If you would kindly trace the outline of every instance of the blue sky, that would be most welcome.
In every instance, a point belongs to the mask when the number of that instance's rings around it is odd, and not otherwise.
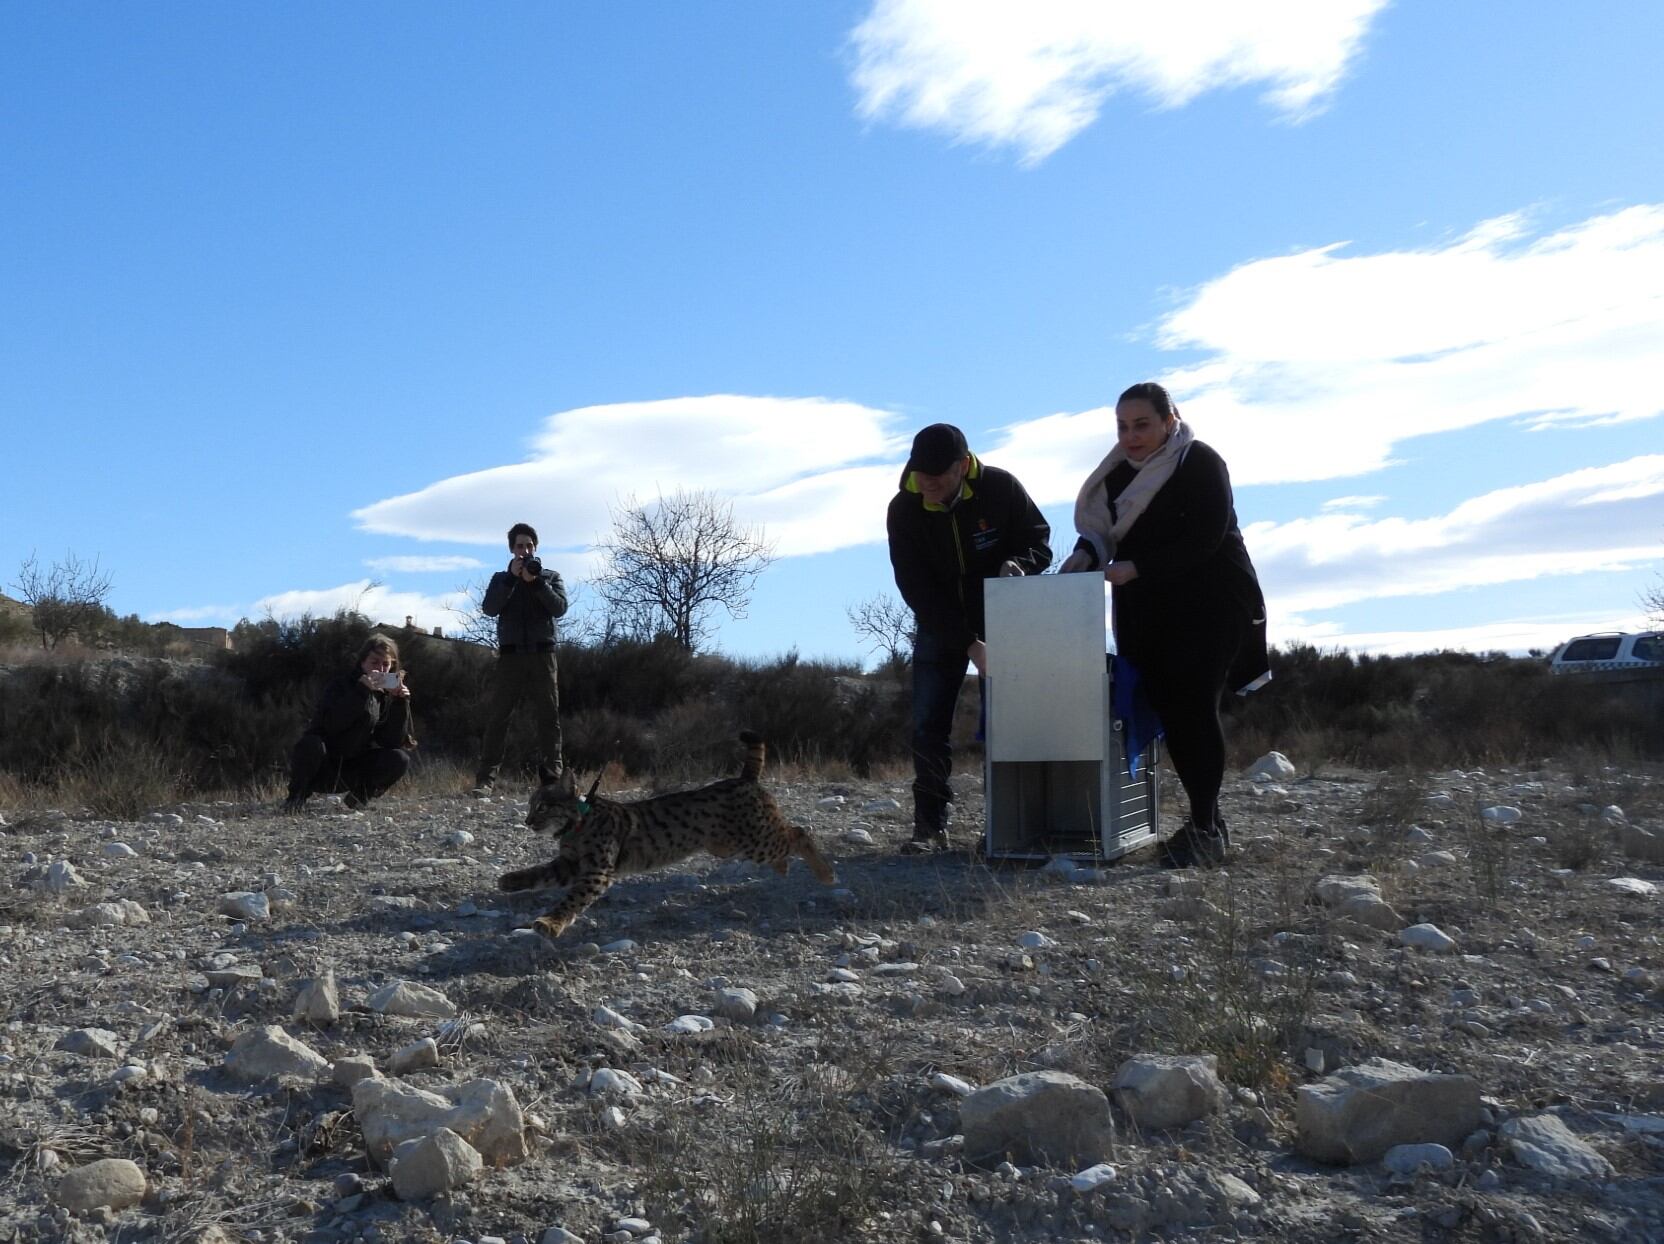
[[[1075,487],[1113,440],[1113,398],[1131,382],[1158,377],[1233,469],[1239,514],[1270,598],[1272,637],[1371,650],[1547,646],[1579,631],[1639,626],[1638,595],[1664,573],[1664,198],[1663,7],[1497,3],[999,4],[867,0],[818,4],[10,4],[0,8],[0,581],[30,554],[99,556],[119,612],[205,624],[358,602],[377,617],[450,626],[458,589],[502,564],[507,525],[533,521],[547,555],[581,588],[612,504],[682,487],[721,490],[778,545],[745,619],[721,622],[715,642],[733,654],[858,655],[845,608],[891,589],[881,516],[914,429],[944,419],[1034,491],[1065,549]]]

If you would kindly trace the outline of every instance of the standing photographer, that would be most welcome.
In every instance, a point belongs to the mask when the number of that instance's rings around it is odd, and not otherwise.
[[[497,620],[498,658],[494,668],[486,729],[473,793],[478,796],[490,792],[503,757],[510,718],[523,695],[530,695],[537,721],[540,781],[547,783],[558,777],[563,766],[557,678],[555,621],[566,613],[567,601],[560,575],[544,567],[536,555],[538,535],[529,524],[517,523],[507,532],[512,558],[505,571],[494,573],[481,602],[481,612]]]

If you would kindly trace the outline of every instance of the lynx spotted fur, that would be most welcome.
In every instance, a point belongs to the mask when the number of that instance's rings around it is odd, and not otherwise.
[[[563,885],[570,887],[562,902],[533,923],[538,932],[549,938],[557,937],[621,875],[648,871],[673,863],[702,849],[718,857],[739,856],[771,867],[785,876],[792,854],[802,856],[821,883],[834,884],[836,876],[807,831],[787,823],[771,795],[758,783],[766,755],[762,738],[748,731],[740,736],[749,749],[741,774],[694,789],[628,802],[596,797],[586,802],[580,798],[570,769],[559,781],[541,787],[532,797],[525,823],[535,831],[557,828],[560,854],[547,863],[506,873],[498,880],[501,890],[516,891]]]

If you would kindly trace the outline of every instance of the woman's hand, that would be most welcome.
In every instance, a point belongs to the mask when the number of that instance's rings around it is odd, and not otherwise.
[[[1001,563],[998,569],[998,577],[1021,577],[1025,574],[1022,567],[1016,560],[1008,559]]]
[[[1091,554],[1083,549],[1076,549],[1067,556],[1059,566],[1058,573],[1074,573],[1086,571],[1093,568],[1093,559]]]
[[[387,693],[391,698],[406,699],[410,698],[410,690],[407,684],[401,680],[400,684],[395,688],[388,689]]]
[[[1118,562],[1112,563],[1104,572],[1105,578],[1112,586],[1121,586],[1139,577],[1135,562]]]
[[[979,677],[986,677],[987,671],[987,651],[985,642],[981,640],[975,640],[970,644],[967,654],[976,670]]]

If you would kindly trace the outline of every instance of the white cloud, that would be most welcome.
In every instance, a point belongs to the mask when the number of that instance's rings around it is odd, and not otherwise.
[[[1333,498],[1322,503],[1321,509],[1326,512],[1372,509],[1387,501],[1387,497],[1380,495],[1358,495]]]
[[[1448,650],[1524,654],[1534,649],[1547,652],[1578,634],[1609,630],[1636,631],[1649,629],[1641,615],[1583,612],[1490,621],[1471,625],[1417,630],[1354,632],[1332,623],[1306,624],[1298,619],[1288,621],[1274,638],[1279,643],[1304,642],[1323,649],[1343,648],[1356,653],[1395,654]]]
[[[353,610],[369,618],[372,622],[401,625],[406,617],[412,617],[417,625],[429,629],[437,625],[449,631],[459,625],[457,611],[468,607],[467,594],[457,591],[434,596],[411,592],[392,591],[366,578],[326,589],[297,589],[266,596],[255,603],[255,616],[296,617],[305,614],[329,616],[343,609]]]
[[[149,615],[148,622],[170,622],[183,626],[187,626],[199,623],[217,623],[236,620],[240,615],[240,605],[206,605],[155,612]]]
[[[363,563],[370,569],[379,573],[423,573],[481,569],[486,564],[475,557],[464,555],[394,555],[368,559]]]
[[[543,550],[582,550],[605,534],[610,509],[630,495],[643,502],[678,488],[705,489],[732,496],[742,520],[765,523],[781,554],[789,556],[825,551],[882,537],[882,510],[892,492],[909,443],[892,413],[828,399],[713,395],[580,408],[549,416],[534,439],[531,460],[442,480],[414,493],[374,503],[353,513],[363,528],[382,533],[472,543],[501,542],[509,521],[528,521],[538,529]]]
[[[1371,599],[1429,595],[1559,575],[1641,569],[1656,563],[1664,551],[1664,455],[1648,455],[1604,467],[1580,470],[1528,485],[1500,489],[1472,499],[1439,516],[1415,520],[1393,517],[1367,520],[1354,513],[1334,513],[1280,523],[1253,523],[1243,531],[1274,612],[1298,615]]]
[[[1338,244],[1242,265],[1200,289],[1162,322],[1157,341],[1167,349],[1204,350],[1206,359],[1172,374],[1167,381],[1200,435],[1225,453],[1237,482],[1266,483],[1327,479],[1363,474],[1390,464],[1396,445],[1419,436],[1511,419],[1533,428],[1645,419],[1664,412],[1664,396],[1656,381],[1657,359],[1664,356],[1664,204],[1629,208],[1531,239],[1521,216],[1484,223],[1453,244],[1349,257]]]
[[[1248,5],[1224,0],[1172,0],[1159,4],[1089,0],[879,0],[851,34],[860,115],[948,132],[956,141],[1016,147],[1029,165],[1042,160],[1091,124],[1110,95],[1125,90],[1144,95],[1161,107],[1180,107],[1208,90],[1263,84],[1267,103],[1288,118],[1308,116],[1335,89],[1385,0],[1286,0]]]

